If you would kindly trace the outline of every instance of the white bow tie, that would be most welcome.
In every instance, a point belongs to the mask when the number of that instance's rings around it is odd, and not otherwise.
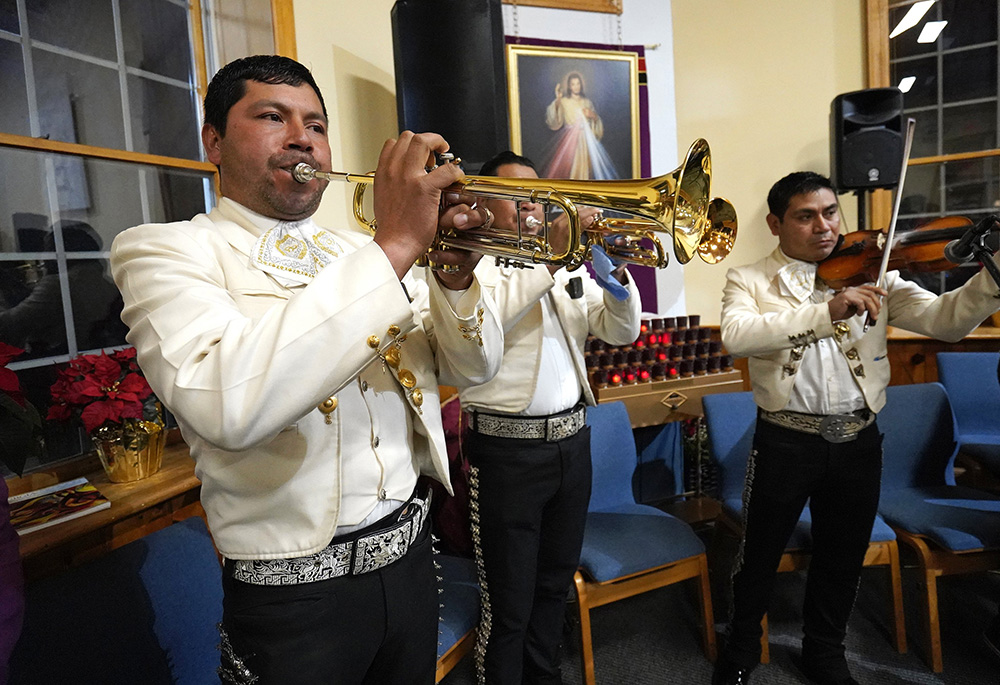
[[[344,254],[344,249],[332,234],[316,225],[310,218],[297,222],[281,222],[261,235],[256,242],[251,257],[252,263],[262,270],[273,275],[277,280],[285,285],[298,284],[307,284],[327,265]]]
[[[801,304],[811,297],[815,286],[817,266],[812,263],[793,261],[780,268],[778,272],[779,280],[779,287],[782,294],[794,298]]]

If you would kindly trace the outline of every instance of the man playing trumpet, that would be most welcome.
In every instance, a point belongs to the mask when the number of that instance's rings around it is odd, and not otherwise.
[[[379,229],[375,238],[350,230],[320,228],[312,220],[328,181],[297,182],[290,171],[300,162],[324,171],[330,164],[326,109],[315,80],[304,66],[282,56],[253,56],[230,63],[213,78],[206,95],[202,137],[208,159],[218,166],[222,197],[217,208],[188,221],[133,227],[114,240],[110,264],[124,299],[123,319],[151,387],[177,418],[202,482],[202,499],[217,548],[225,559],[220,677],[224,683],[434,683],[438,610],[427,517],[430,499],[416,484],[422,473],[449,484],[437,384],[468,385],[486,382],[498,371],[504,336],[495,307],[468,270],[417,280],[408,273],[440,229],[482,224],[484,215],[460,203],[439,213],[440,192],[462,178],[457,166],[448,164],[426,171],[449,146],[439,135],[404,133],[384,145],[376,174],[374,200]],[[461,250],[432,255],[437,262],[456,266],[473,259]],[[447,289],[461,291],[454,310],[444,296]]]

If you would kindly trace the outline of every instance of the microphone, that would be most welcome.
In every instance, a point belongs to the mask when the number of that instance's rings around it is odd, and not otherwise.
[[[944,249],[944,255],[947,260],[956,264],[960,264],[970,261],[974,255],[973,244],[985,234],[990,233],[986,240],[986,245],[992,252],[996,252],[1000,241],[994,237],[993,225],[997,220],[995,216],[990,216],[976,225],[969,228],[961,238],[949,242]]]
[[[947,260],[956,264],[962,264],[971,260],[974,254],[972,249],[972,245],[979,236],[974,226],[972,227],[959,239],[950,241],[944,248],[944,255]]]

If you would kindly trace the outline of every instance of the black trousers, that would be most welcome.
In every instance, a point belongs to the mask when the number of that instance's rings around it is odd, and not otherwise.
[[[471,431],[466,444],[471,465],[477,469],[481,545],[489,607],[488,625],[479,629],[487,631],[484,667],[488,685],[561,684],[559,651],[567,597],[579,561],[591,488],[590,429],[585,426],[575,435],[557,442],[490,437]]]
[[[435,681],[437,640],[438,604],[428,519],[420,535],[403,558],[383,568],[364,574],[290,586],[261,586],[233,580],[227,570],[222,581],[224,590],[222,666],[238,675],[234,681],[223,677],[222,683],[249,683],[250,679],[239,679],[240,664],[234,664],[229,654],[233,654],[252,675],[259,677],[255,684],[430,685]],[[385,526],[379,522],[365,530],[374,530]]]
[[[848,676],[843,643],[878,505],[882,462],[881,437],[875,423],[860,432],[855,441],[833,444],[819,436],[789,430],[758,419],[744,494],[745,518],[744,535],[733,578],[733,611],[724,659],[742,668],[751,668],[760,661],[761,621],[767,610],[780,557],[808,499],[811,511],[813,547],[809,566],[803,612],[804,621],[803,658],[812,670],[840,677]]]

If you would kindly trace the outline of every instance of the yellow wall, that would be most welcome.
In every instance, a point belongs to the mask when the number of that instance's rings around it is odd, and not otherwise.
[[[296,39],[298,60],[311,69],[323,93],[330,117],[330,138],[333,156],[333,169],[360,173],[374,170],[383,142],[398,133],[396,111],[391,22],[392,0],[296,0],[294,4]],[[316,218],[321,224],[343,225],[350,212],[353,187],[345,184],[340,188],[330,187]]]
[[[713,194],[729,198],[739,214],[739,233],[734,251],[721,265],[709,266],[695,259],[685,269],[685,288],[688,313],[701,314],[703,323],[718,323],[726,268],[756,261],[777,246],[765,223],[767,192],[774,181],[792,171],[810,170],[829,175],[829,113],[831,100],[838,94],[864,88],[863,27],[863,0],[770,0],[766,2],[739,0],[671,0],[674,33],[675,91],[679,144],[702,136],[710,142],[713,159]],[[856,229],[857,201],[853,195],[843,195],[841,201],[847,228]]]

